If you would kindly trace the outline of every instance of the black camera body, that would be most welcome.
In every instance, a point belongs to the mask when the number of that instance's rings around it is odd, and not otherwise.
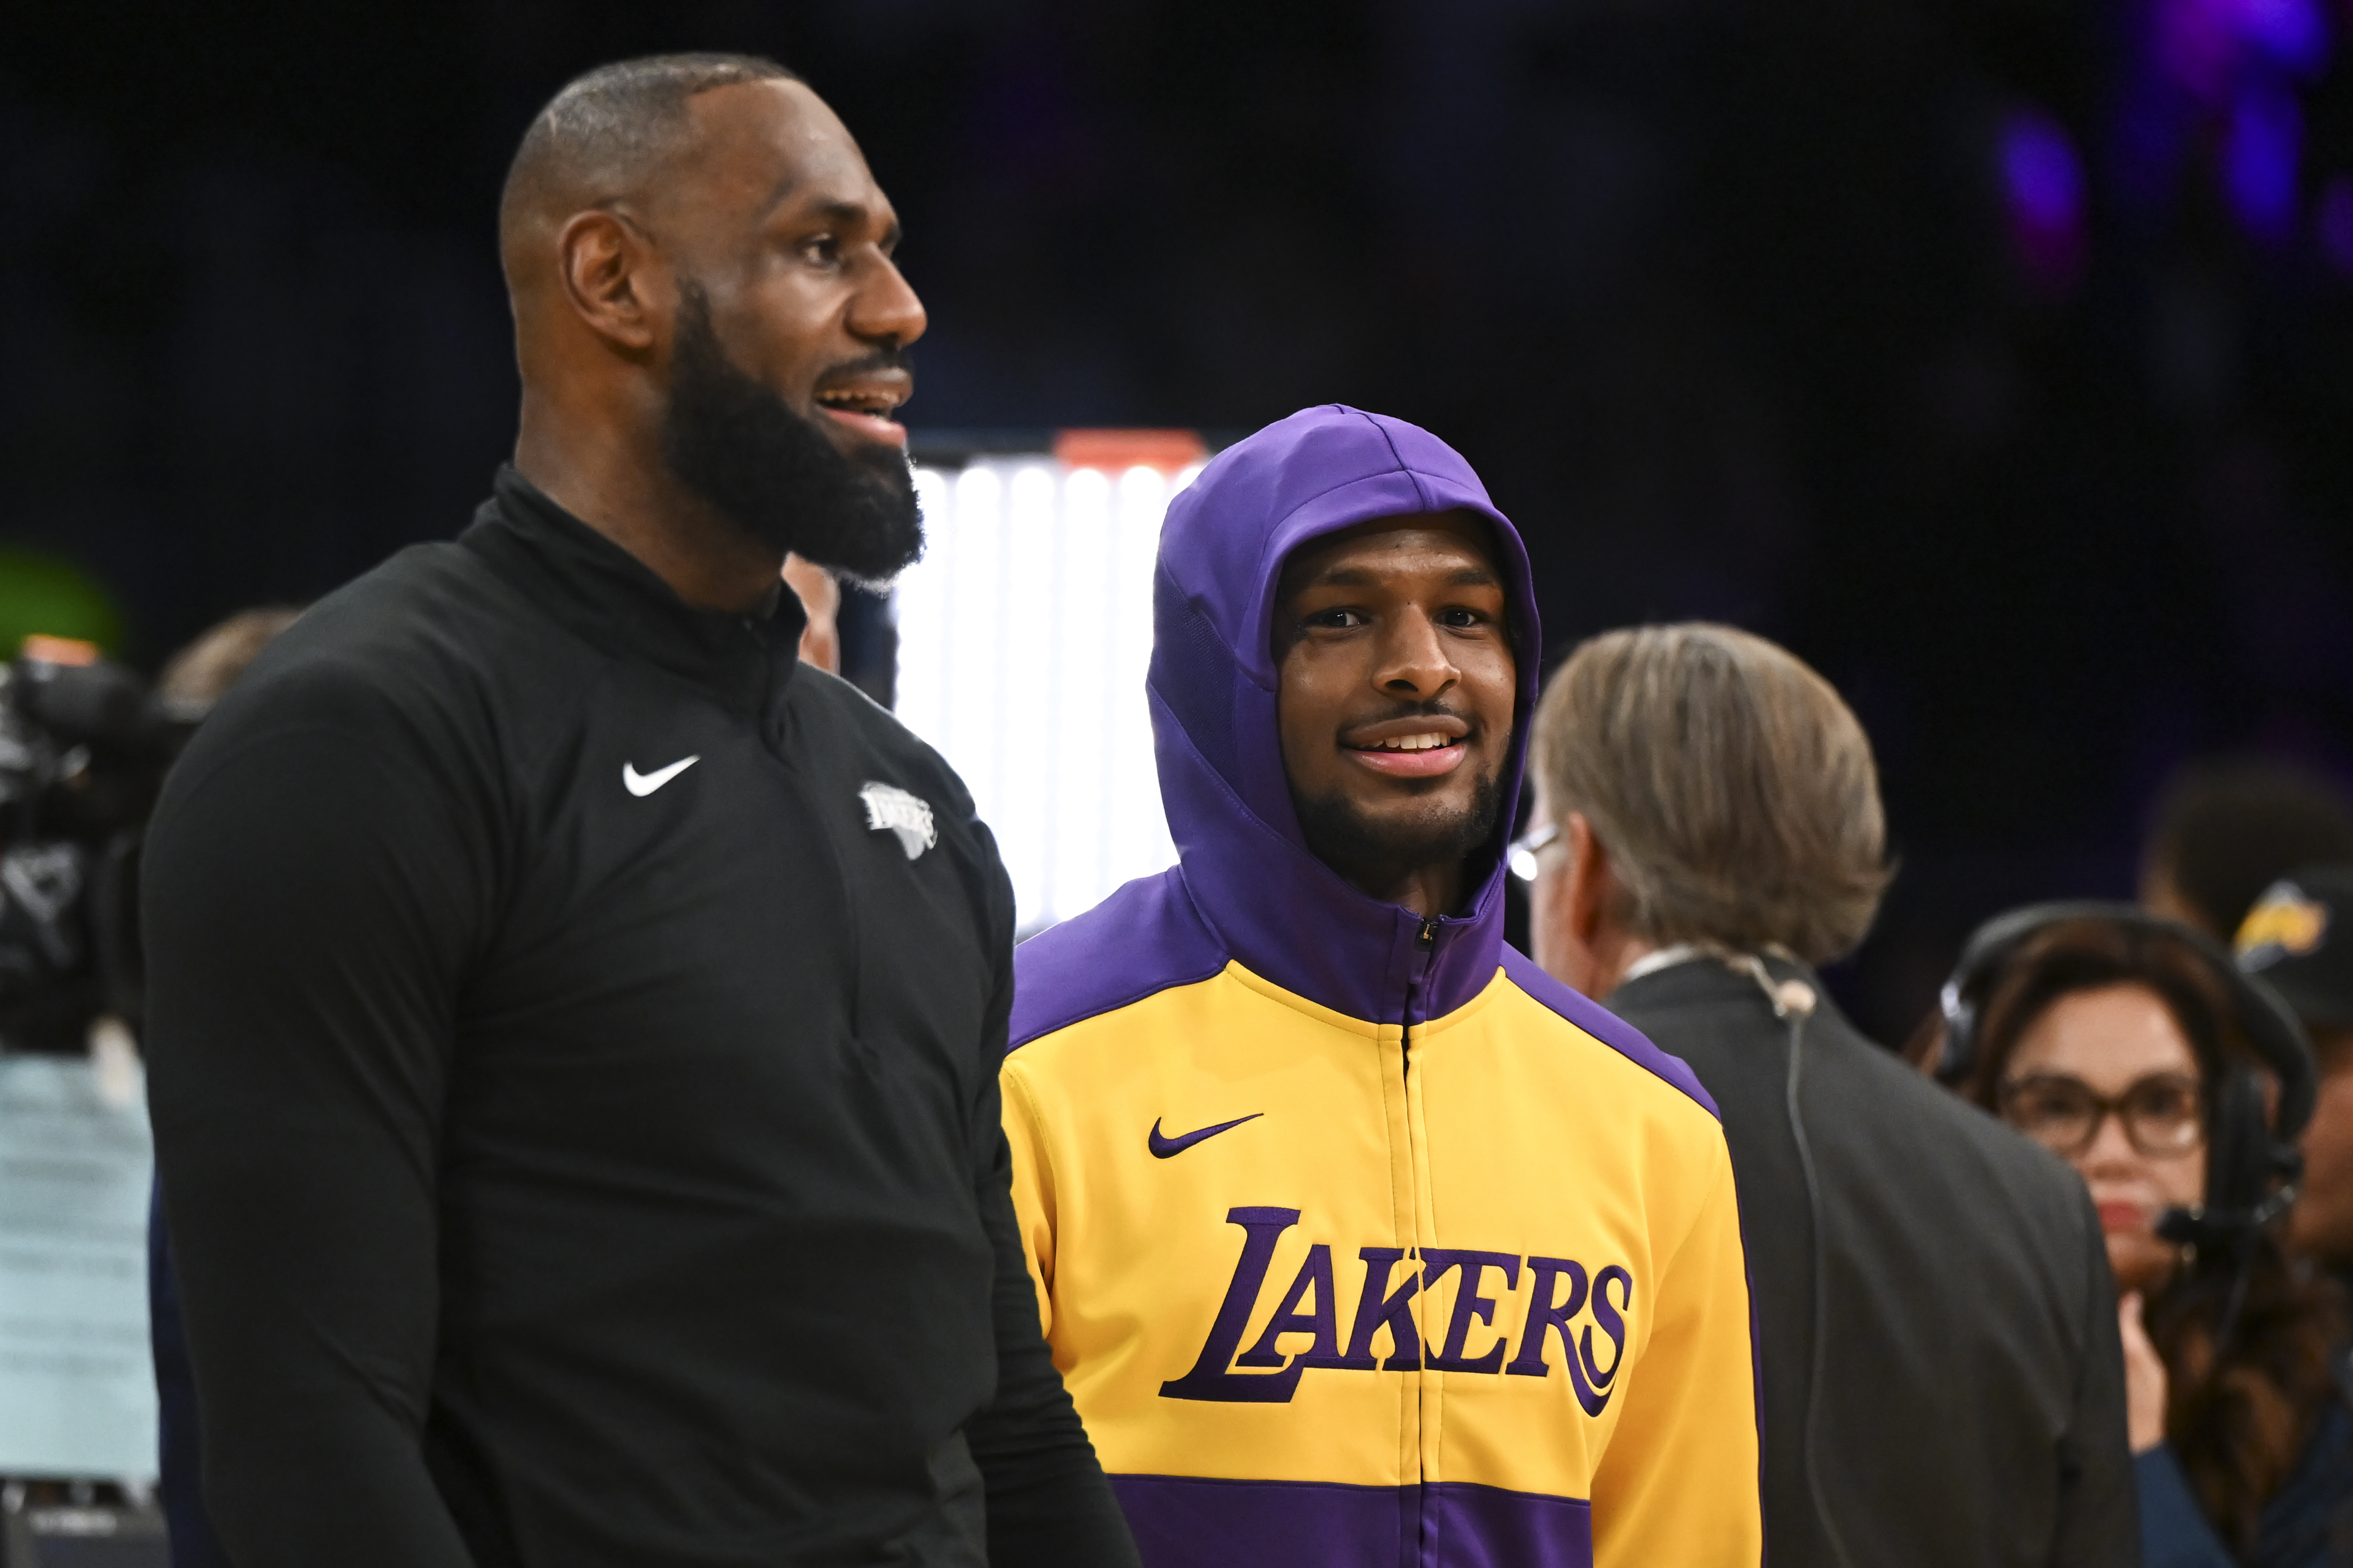
[[[49,658],[29,653],[0,668],[0,1049],[79,1052],[91,1019],[111,1012],[136,1024],[143,1001],[136,897],[139,843],[165,773],[194,724],[173,714],[136,672],[98,658]]]

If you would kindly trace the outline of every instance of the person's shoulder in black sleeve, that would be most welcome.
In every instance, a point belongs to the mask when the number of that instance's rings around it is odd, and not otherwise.
[[[437,1292],[433,1169],[452,994],[493,903],[495,790],[485,736],[459,668],[478,654],[451,635],[498,592],[445,545],[410,551],[316,607],[274,645],[206,721],[174,770],[150,830],[142,879],[150,990],[147,1050],[162,1195],[201,1412],[205,1501],[238,1568],[319,1562],[460,1565],[470,1561],[417,1447],[431,1367]]]
[[[1850,1153],[1834,1219],[1877,1300],[1863,1310],[1897,1321],[1883,1336],[1903,1347],[1903,1371],[1946,1401],[1968,1401],[1975,1417],[1945,1425],[1936,1463],[1896,1468],[1894,1433],[1871,1436],[1870,1412],[1886,1410],[1897,1366],[1872,1366],[1826,1404],[1844,1410],[1860,1440],[1845,1452],[1858,1477],[1886,1466],[1880,1494],[1915,1520],[1949,1497],[2014,1499],[1982,1537],[2005,1546],[2010,1562],[2047,1562],[2063,1568],[2130,1568],[2138,1563],[2137,1500],[2126,1433],[2122,1352],[2102,1230],[2080,1177],[2062,1161],[1942,1088],[1836,1016],[1843,1067],[1825,1076],[1832,1145]],[[1869,1343],[1865,1321],[1833,1317],[1832,1342]]]

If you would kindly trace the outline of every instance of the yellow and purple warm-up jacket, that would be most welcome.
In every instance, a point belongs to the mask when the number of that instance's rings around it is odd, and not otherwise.
[[[1356,891],[1304,848],[1279,759],[1271,634],[1281,563],[1301,543],[1367,519],[1463,508],[1489,521],[1512,591],[1521,715],[1506,790],[1516,790],[1540,646],[1523,546],[1458,454],[1403,422],[1332,405],[1295,415],[1224,452],[1171,507],[1159,548],[1149,694],[1162,791],[1181,864],[1021,946],[1004,1102],[1024,1236],[1052,1350],[1151,1568],[1406,1564],[1461,1568],[1757,1564],[1762,1552],[1750,1313],[1732,1172],[1712,1102],[1684,1066],[1503,943],[1502,835],[1482,855],[1468,914],[1430,921]]]

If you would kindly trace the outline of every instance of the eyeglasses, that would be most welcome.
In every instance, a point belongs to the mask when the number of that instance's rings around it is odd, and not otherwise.
[[[1523,881],[1535,882],[1540,874],[1539,853],[1560,838],[1560,831],[1556,825],[1547,824],[1533,829],[1512,843],[1507,851],[1507,863],[1513,874]]]
[[[2187,1154],[2199,1147],[2204,1137],[2203,1095],[2197,1079],[2182,1074],[2158,1074],[2137,1080],[2115,1098],[2099,1096],[2076,1077],[2037,1073],[2003,1083],[1997,1099],[2002,1118],[2040,1144],[2064,1157],[2077,1156],[2091,1146],[2111,1114],[2120,1119],[2131,1147],[2147,1158],[2169,1158]]]

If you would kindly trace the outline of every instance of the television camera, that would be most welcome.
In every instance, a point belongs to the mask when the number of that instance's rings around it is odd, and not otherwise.
[[[111,1013],[135,1026],[141,1015],[144,977],[138,940],[137,871],[141,838],[165,773],[194,726],[192,717],[174,714],[142,678],[83,643],[36,636],[11,664],[0,665],[0,1049],[80,1052],[92,1020]]]

